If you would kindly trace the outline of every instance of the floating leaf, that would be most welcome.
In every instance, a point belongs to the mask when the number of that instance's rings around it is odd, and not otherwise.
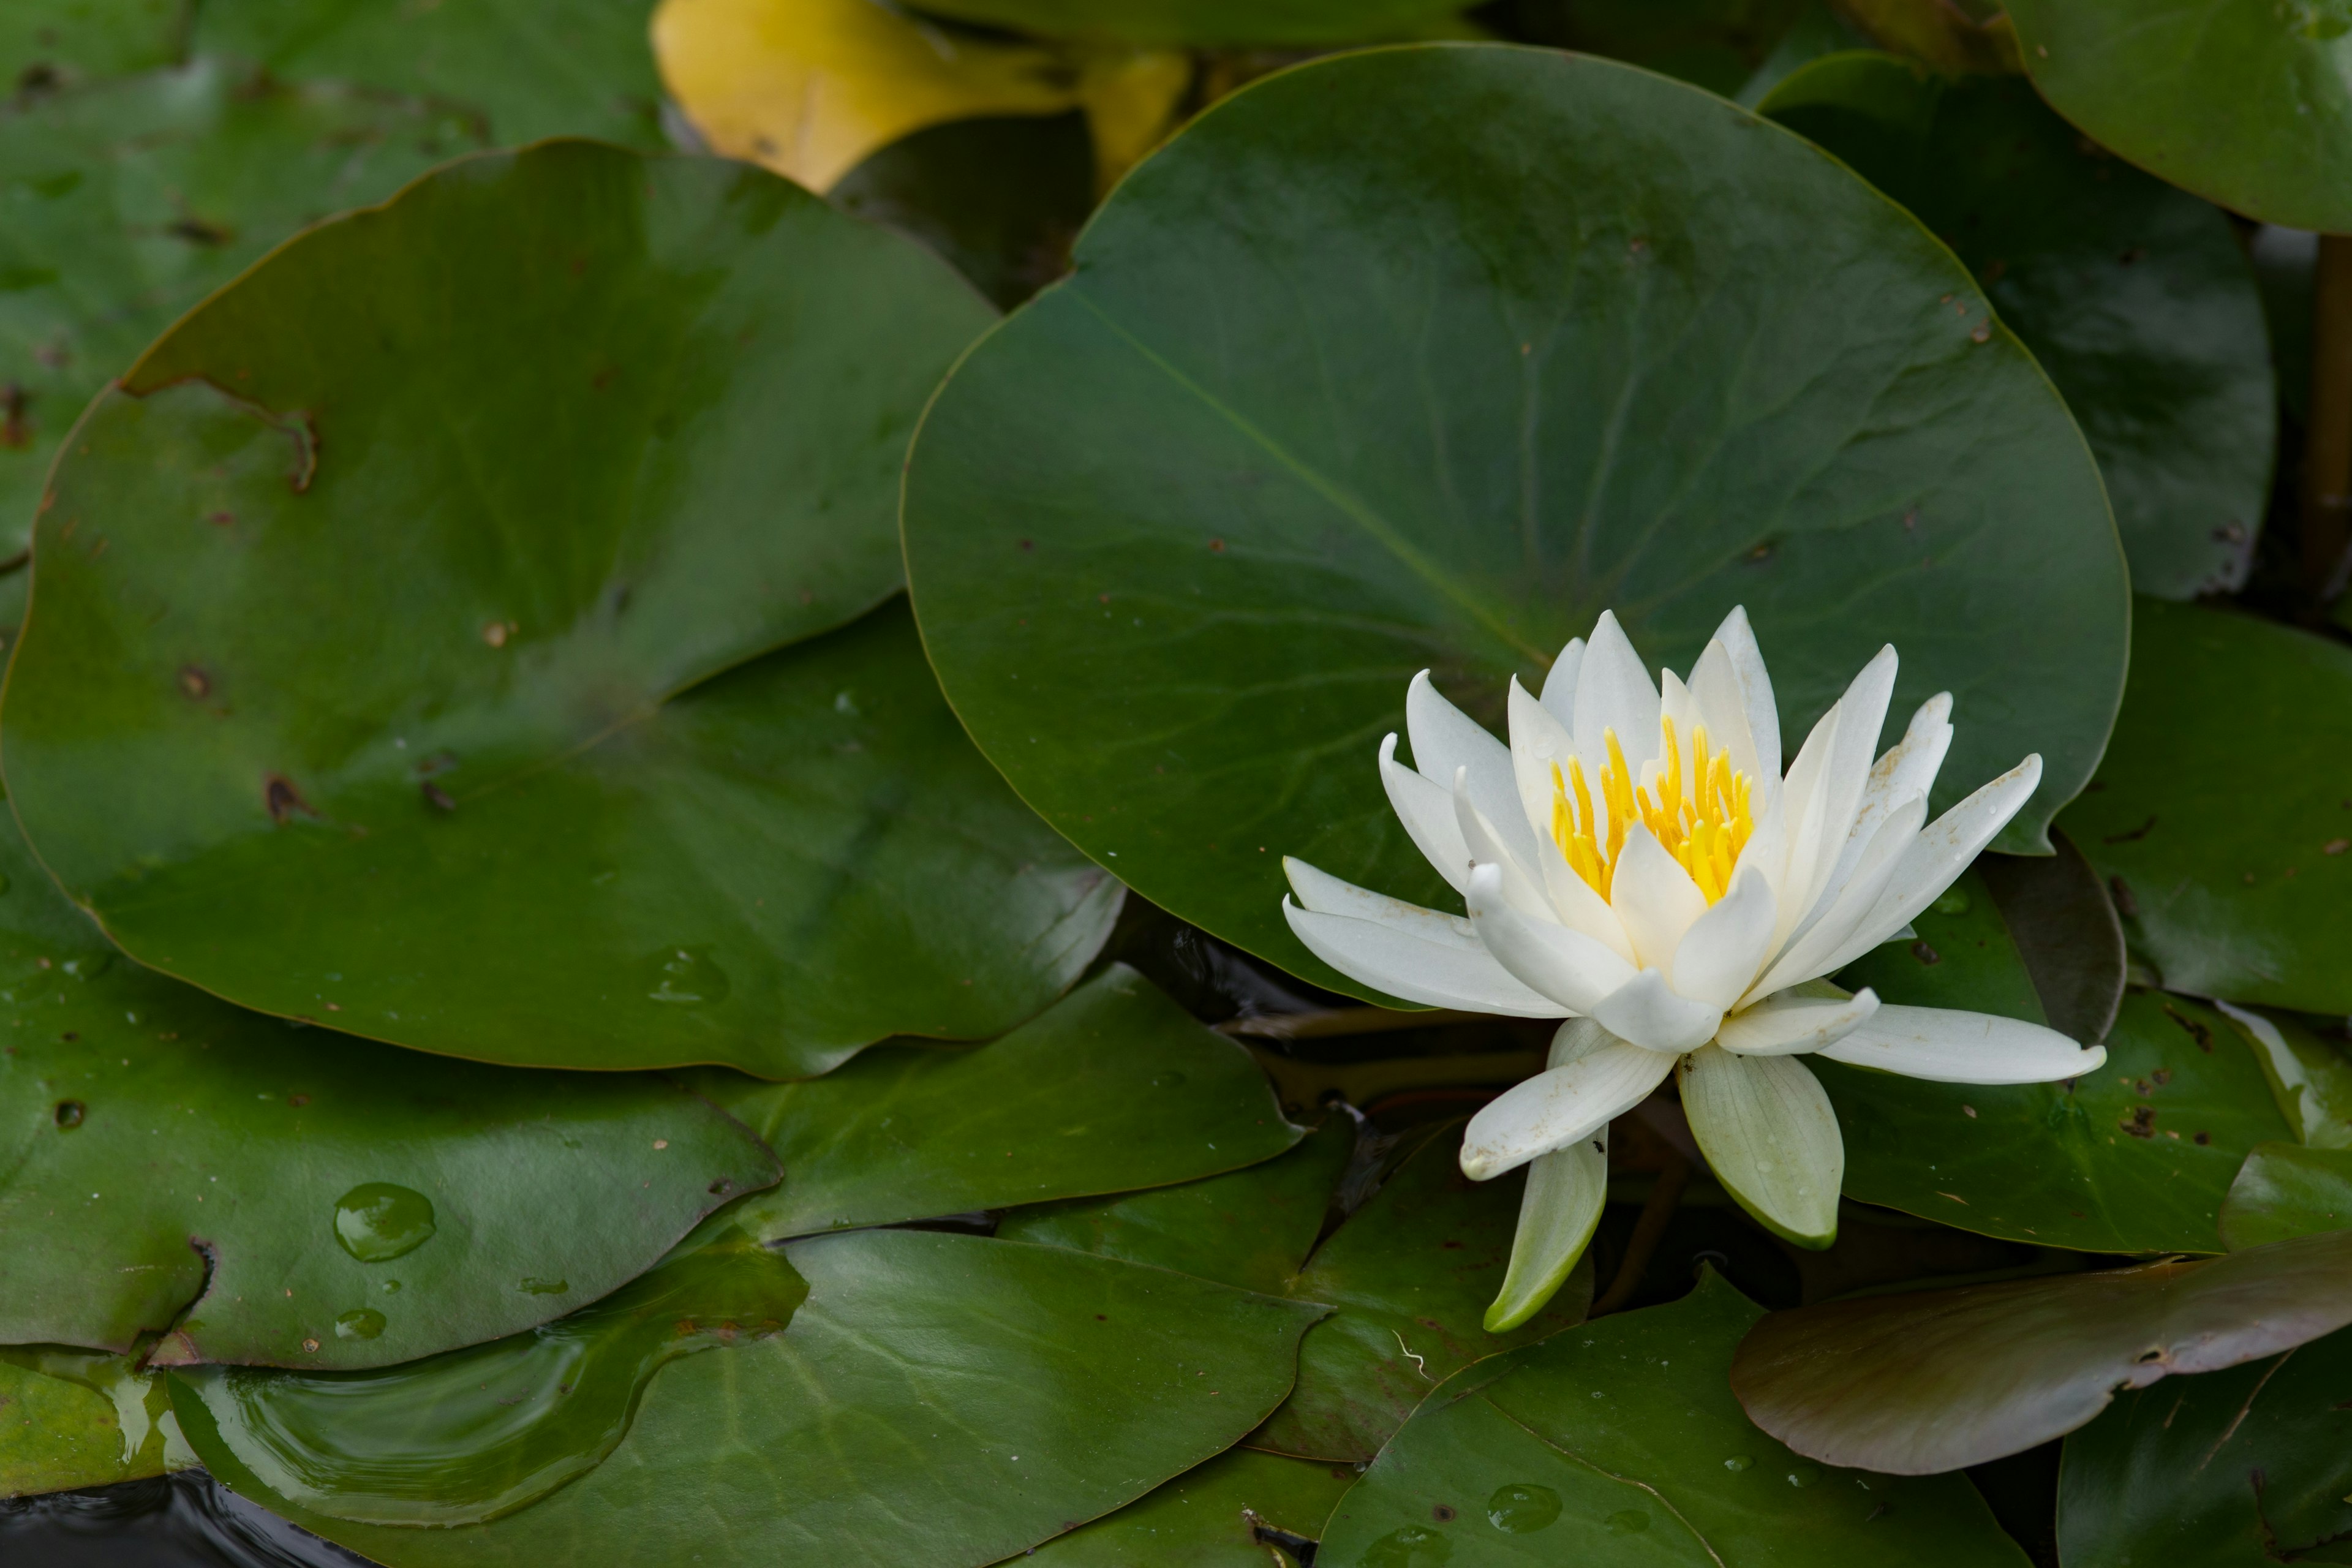
[[[1122,893],[1024,809],[961,735],[897,605],[814,641],[891,593],[898,570],[893,513],[900,448],[928,389],[987,310],[940,262],[754,169],[560,142],[451,165],[388,205],[311,230],[182,322],[87,419],[58,478],[37,556],[42,591],[13,666],[6,739],[11,798],[50,869],[136,958],[244,1004],[436,1051],[533,1065],[614,1068],[719,1060],[779,1078],[823,1070],[888,1033],[985,1037],[1047,1005],[1100,946]]]
[[[2280,1142],[2257,1145],[2249,1154],[2225,1198],[2220,1215],[2221,1235],[2233,1251],[2292,1237],[2352,1226],[2352,1150],[2313,1148]]]
[[[2352,1323],[2352,1231],[2294,1238],[2210,1259],[1824,1303],[1769,1316],[1741,1343],[1730,1383],[1751,1418],[1793,1449],[1827,1462],[1923,1476],[1986,1462],[2070,1433],[2099,1415],[2120,1387],[2142,1388],[2174,1373],[2203,1373],[2271,1355]]]
[[[10,389],[0,402],[0,554],[18,550],[29,534],[44,478],[64,436],[86,404],[177,317],[297,229],[339,210],[383,198],[436,163],[480,145],[480,129],[446,108],[336,85],[262,79],[218,61],[203,60],[0,109],[0,384]]]
[[[2326,1038],[2289,1014],[2269,1014],[2221,1002],[2215,1005],[2247,1043],[2264,1069],[2283,1115],[2300,1142],[2329,1150],[2352,1148],[2352,1059],[2347,1059],[2340,1031],[2335,1039]]]
[[[2119,1394],[2112,1407],[2067,1438],[2059,1475],[2058,1540],[2067,1568],[2125,1568],[2131,1563],[2192,1563],[2200,1568],[2269,1568],[2283,1561],[2340,1561],[2341,1541],[2352,1529],[2352,1453],[2343,1442],[2345,1399],[2352,1390],[2352,1332],[2338,1331],[2272,1358]]]
[[[2118,920],[2105,889],[2073,841],[2053,830],[2054,856],[2042,858],[1992,855],[1979,858],[1974,868],[2023,964],[2046,1024],[2079,1042],[2103,1043],[2113,1028],[2126,985],[2126,952]]]
[[[1895,1562],[1924,1568],[2023,1568],[2025,1560],[1963,1478],[1905,1480],[1827,1468],[1801,1460],[1748,1423],[1724,1383],[1735,1346],[1760,1310],[1708,1269],[1693,1293],[1673,1303],[1601,1319],[1577,1331],[1470,1367],[1431,1394],[1341,1502],[1317,1554],[1318,1568],[1479,1568],[1574,1563],[1597,1568],[1711,1568],[1727,1563],[1801,1562],[1828,1568],[1872,1568]]]
[[[2340,8],[2326,0],[2240,0],[2218,6],[2197,0],[2016,0],[2007,7],[2036,87],[2062,114],[2103,143],[2161,177],[2256,219],[2307,229],[2352,233],[2352,193],[2341,173],[2352,152],[2352,33]]]
[[[0,1346],[0,1499],[88,1488],[153,1477],[196,1463],[179,1433],[160,1374],[142,1372],[133,1357],[47,1345]]]
[[[786,1253],[811,1289],[784,1334],[673,1363],[649,1386],[627,1436],[604,1463],[525,1511],[484,1524],[431,1531],[359,1525],[325,1519],[272,1493],[206,1433],[190,1431],[205,1466],[245,1495],[392,1568],[511,1568],[602,1560],[622,1541],[634,1563],[760,1568],[820,1552],[829,1568],[979,1568],[1118,1508],[1233,1445],[1288,1388],[1300,1334],[1318,1310],[1159,1269],[1056,1248],[939,1233],[876,1230],[797,1242]]]
[[[645,39],[653,0],[499,0],[496,5],[385,0],[198,0],[194,37],[196,51],[252,62],[280,80],[329,78],[451,104],[486,126],[495,142],[509,146],[556,135],[583,135],[653,152],[667,149],[657,115],[660,88]]]
[[[2352,970],[2341,961],[2352,931],[2352,798],[2342,763],[2352,752],[2352,648],[2241,613],[2141,599],[2136,607],[2130,685],[2096,782],[2067,811],[2063,825],[2116,890],[2127,939],[2175,991],[2315,1012],[2352,1013]]]
[[[1270,1545],[1319,1537],[1334,1506],[1357,1478],[1353,1468],[1235,1448],[1165,1484],[1131,1505],[1037,1549],[1034,1559],[1041,1568],[1268,1568]]]
[[[0,13],[0,79],[9,83],[20,97],[29,97],[87,80],[127,74],[175,62],[183,46],[191,0],[15,0]]]
[[[1789,77],[1759,104],[1759,110],[1821,144],[1906,206],[1951,247],[2064,395],[2099,461],[2137,591],[2176,600],[2242,585],[2267,502],[2276,435],[2276,399],[2260,296],[2242,246],[2223,213],[2131,167],[2083,138],[2018,78],[1942,78],[1919,64],[1876,53],[1847,53],[1820,60]]]
[[[710,1209],[777,1179],[775,1161],[745,1128],[672,1083],[643,1076],[532,1074],[426,1057],[255,1016],[122,960],[53,890],[12,830],[0,830],[0,1031],[10,1043],[0,1058],[0,1255],[8,1258],[0,1340],[130,1351],[144,1335],[171,1331],[152,1356],[158,1365],[211,1360],[323,1368],[379,1366],[519,1331],[600,1297],[644,1271]]]
[[[1281,918],[1284,853],[1401,897],[1434,900],[1443,886],[1408,841],[1381,788],[1373,756],[1418,668],[1495,725],[1511,673],[1536,682],[1558,649],[1614,604],[1647,657],[1685,667],[1733,603],[1753,615],[1790,724],[1811,720],[1884,641],[1902,646],[1901,703],[1953,689],[1960,724],[1942,788],[1953,799],[2036,750],[2049,771],[2007,842],[2029,847],[2098,755],[2120,680],[2126,612],[2122,563],[2094,463],[2045,379],[1933,237],[1822,153],[1709,95],[1624,66],[1544,51],[1451,44],[1356,53],[1276,74],[1211,109],[1120,184],[1083,236],[1075,271],[977,345],[939,395],[910,457],[904,525],[919,619],[951,702],[989,756],[1047,819],[1154,903],[1323,984],[1361,991],[1301,949]]]
[[[880,1046],[821,1079],[781,1085],[753,1084],[730,1075],[697,1074],[694,1086],[764,1136],[791,1174],[786,1185],[734,1211],[738,1223],[769,1239],[1194,1180],[1279,1155],[1301,1135],[1282,1115],[1263,1074],[1243,1047],[1199,1026],[1131,969],[1116,964],[1035,1019],[986,1046],[955,1052],[906,1046]]]
[[[376,1525],[443,1527],[480,1522],[520,1510],[598,1466],[621,1443],[653,1374],[684,1355],[748,1344],[783,1331],[809,1289],[784,1257],[730,1227],[586,1310],[517,1336],[368,1373],[308,1373],[251,1368],[190,1368],[173,1373],[172,1401],[207,1452],[233,1454],[237,1471],[308,1512]]]
[[[877,151],[916,132],[954,121],[1010,115],[1053,116],[1081,108],[1089,113],[1105,176],[1114,177],[1157,142],[1191,79],[1191,64],[1180,54],[1079,51],[959,30],[867,0],[664,0],[653,22],[653,37],[667,87],[713,150],[757,162],[814,189],[825,190]]]

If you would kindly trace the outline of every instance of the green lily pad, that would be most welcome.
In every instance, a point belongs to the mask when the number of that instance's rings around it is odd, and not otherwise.
[[[44,1345],[0,1346],[0,1499],[89,1488],[154,1477],[196,1463],[180,1434],[161,1375],[140,1370],[134,1357]]]
[[[63,437],[87,403],[181,314],[298,229],[342,209],[382,199],[436,163],[480,145],[480,129],[449,108],[330,83],[285,83],[213,60],[28,100],[0,116],[0,381],[16,388],[0,409],[0,554],[19,550],[29,536],[44,479]]]
[[[1165,1484],[1131,1505],[1037,1549],[1034,1560],[1045,1568],[1268,1568],[1270,1546],[1318,1538],[1338,1500],[1357,1479],[1353,1467],[1293,1458],[1248,1449],[1234,1449]]]
[[[923,9],[936,15],[1055,38],[1075,38],[1183,47],[1347,44],[1412,36],[1414,30],[1442,23],[1465,8],[1461,0],[929,0]]]
[[[750,1344],[783,1331],[809,1289],[783,1256],[731,1227],[656,1268],[585,1310],[508,1339],[370,1372],[312,1373],[240,1367],[176,1371],[170,1398],[208,1451],[233,1454],[237,1473],[308,1511],[361,1523],[440,1528],[476,1523],[517,1512],[596,1468],[622,1442],[652,1376],[684,1355]]]
[[[709,1210],[777,1179],[774,1159],[743,1126],[673,1084],[646,1076],[534,1074],[425,1057],[248,1014],[121,959],[55,891],[10,828],[0,832],[0,1252],[11,1259],[0,1309],[0,1342],[66,1344],[128,1352],[143,1336],[171,1331],[153,1354],[158,1364],[213,1360],[334,1368],[377,1366],[519,1331],[604,1295],[646,1269]]]
[[[2267,503],[2276,431],[2276,399],[2261,299],[2242,246],[2221,211],[2126,164],[2083,137],[2016,77],[1948,78],[1893,55],[1861,52],[1829,57],[1793,73],[1759,103],[1759,110],[1826,148],[1907,208],[1952,247],[2064,395],[2099,461],[2137,592],[2178,600],[2242,586]]]
[[[1979,858],[1973,869],[2030,980],[2044,1023],[2081,1043],[2105,1042],[2111,1032],[2126,987],[2126,947],[2109,894],[2077,847],[2061,833],[2052,832],[2056,854],[2046,858],[1995,855]]]
[[[5,733],[11,798],[48,868],[134,957],[245,1005],[432,1050],[528,1065],[613,1068],[718,1060],[775,1078],[821,1071],[887,1034],[986,1037],[1038,1011],[1076,977],[1107,935],[1122,891],[1027,813],[961,735],[898,605],[821,637],[891,594],[899,570],[892,521],[900,449],[927,391],[988,310],[940,262],[756,169],[560,142],[450,165],[391,203],[309,232],[181,323],[90,413],[58,473],[36,556],[40,592],[16,657]]]
[[[2016,0],[2007,7],[2033,83],[2060,112],[2096,140],[2166,180],[2259,220],[2308,229],[2352,233],[2352,191],[2341,175],[2352,150],[2352,18],[2330,0]]]
[[[954,121],[913,132],[867,157],[828,189],[828,199],[856,216],[896,228],[936,250],[1000,307],[1011,309],[1066,269],[1070,245],[1094,205],[1094,154],[1085,117],[1074,112],[1057,116],[996,117]]]
[[[2343,1441],[2345,1399],[2352,1394],[2352,1331],[2337,1331],[2272,1358],[2120,1394],[2109,1410],[2066,1439],[2059,1488],[2058,1541],[2067,1568],[2126,1568],[2132,1563],[2195,1563],[2200,1568],[2270,1568],[2283,1561],[2342,1561],[2342,1539],[2352,1531],[2352,1451]]]
[[[2341,962],[2352,928],[2352,794],[2344,771],[2352,752],[2352,648],[2238,612],[2140,599],[2136,609],[2131,679],[2110,746],[2092,786],[2067,810],[2062,825],[2116,890],[2127,940],[2174,990],[2311,1012],[2352,1013],[2352,970]]]
[[[2282,1142],[2257,1145],[2249,1154],[2225,1198],[2220,1215],[2220,1232],[2233,1251],[2291,1237],[2352,1226],[2352,1150],[2314,1148]]]
[[[1790,35],[1821,11],[1817,0],[1578,0],[1578,4],[1524,9],[1522,16],[1557,18],[1538,30],[1537,41],[1633,63],[1730,98],[1770,58]],[[1854,47],[1850,32],[1842,47]]]
[[[122,75],[175,62],[181,53],[187,25],[191,0],[16,0],[0,13],[0,79],[24,97],[90,79]]]
[[[658,120],[661,90],[646,35],[654,0],[499,0],[499,4],[417,4],[413,0],[215,0],[199,5],[193,37],[196,51],[249,61],[287,80],[330,78],[457,106],[483,125],[498,144],[513,145],[557,135],[583,135],[653,152],[668,148]]]
[[[1298,1141],[1302,1131],[1286,1121],[1265,1077],[1244,1047],[1196,1023],[1131,969],[1118,963],[1031,1022],[983,1047],[956,1051],[907,1046],[880,1046],[822,1079],[781,1085],[755,1084],[730,1075],[696,1074],[693,1086],[764,1136],[789,1173],[786,1184],[734,1210],[735,1222],[768,1239],[1185,1182],[1275,1157]]]
[[[2216,1005],[2263,1067],[2282,1114],[2299,1142],[2322,1150],[2352,1149],[2352,1056],[2347,1056],[2339,1024],[2331,1039],[2291,1014],[2264,1012],[2223,1003]]]
[[[2039,751],[2045,782],[2003,842],[2034,849],[2051,812],[2089,775],[2119,690],[2126,616],[2123,563],[2093,460],[2048,382],[1933,237],[1816,149],[1704,92],[1612,62],[1496,45],[1430,45],[1343,55],[1266,78],[1203,114],[1118,185],[1077,244],[1075,270],[976,346],[938,395],[910,456],[904,522],[916,609],[950,701],[1025,801],[1154,903],[1321,984],[1365,994],[1301,948],[1280,916],[1285,853],[1397,896],[1432,901],[1444,889],[1395,820],[1373,763],[1417,669],[1498,729],[1509,675],[1535,682],[1559,648],[1613,605],[1646,658],[1685,668],[1734,603],[1751,613],[1788,724],[1811,721],[1887,640],[1906,655],[1897,704],[1954,690],[1959,731],[1939,787],[1948,801]]]
[[[174,1400],[205,1465],[247,1497],[390,1568],[497,1568],[602,1560],[625,1541],[633,1563],[755,1568],[816,1556],[845,1568],[977,1567],[1022,1552],[1129,1502],[1233,1445],[1289,1387],[1299,1336],[1318,1310],[1159,1269],[1056,1248],[940,1233],[878,1230],[814,1238],[786,1249],[811,1292],[783,1334],[674,1363],[650,1383],[627,1436],[602,1465],[524,1511],[483,1524],[433,1530],[361,1525],[328,1519],[272,1492]]]
[[[1318,1568],[1479,1568],[1574,1563],[1594,1568],[1715,1567],[1728,1563],[1876,1565],[1896,1563],[1925,1568],[2024,1568],[2026,1560],[1963,1477],[1898,1479],[1825,1468],[1799,1458],[1748,1422],[1725,1384],[1734,1349],[1761,1310],[1708,1270],[1692,1294],[1669,1304],[1601,1319],[1573,1333],[1473,1366],[1431,1394],[1339,1505],[1317,1556]]]
[[[1951,1470],[2020,1452],[2079,1428],[2105,1409],[2118,1388],[2143,1388],[2171,1374],[2210,1372],[2275,1354],[2352,1323],[2352,1230],[2298,1237],[2210,1259],[1822,1303],[1768,1316],[1742,1343],[1730,1373],[1732,1389],[1755,1422],[1799,1452],[1827,1461],[1911,1476]]]

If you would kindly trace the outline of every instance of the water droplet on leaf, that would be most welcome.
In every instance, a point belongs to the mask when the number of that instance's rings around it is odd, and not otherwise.
[[[675,947],[659,950],[646,963],[649,999],[661,1003],[688,1005],[704,1005],[723,1000],[730,991],[729,978],[710,956],[708,947]]]
[[[1646,1512],[1637,1510],[1624,1510],[1612,1514],[1604,1521],[1607,1529],[1613,1533],[1627,1534],[1646,1531],[1650,1523],[1650,1517]]]
[[[1533,1533],[1556,1522],[1563,1507],[1559,1494],[1550,1489],[1528,1482],[1503,1486],[1494,1492],[1487,1502],[1487,1520],[1496,1529],[1513,1534]]]
[[[433,1205],[423,1194],[389,1183],[366,1183],[351,1190],[337,1203],[333,1226],[339,1241],[349,1255],[362,1262],[388,1261],[412,1251],[432,1237],[436,1228]]]
[[[335,1321],[335,1331],[338,1338],[347,1340],[372,1340],[379,1336],[386,1326],[387,1321],[383,1314],[373,1310],[362,1308],[341,1313]]]

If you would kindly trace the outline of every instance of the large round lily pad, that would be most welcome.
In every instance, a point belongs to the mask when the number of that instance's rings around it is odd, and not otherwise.
[[[2352,931],[2352,654],[2339,643],[2234,611],[2140,600],[2137,605],[2130,683],[2113,740],[2094,784],[2067,811],[2063,826],[2115,889],[2127,939],[2173,990],[2314,1012],[2352,1013],[2352,968],[2342,961]]]
[[[1055,1248],[931,1232],[865,1231],[795,1243],[787,1253],[811,1290],[784,1333],[673,1363],[650,1383],[627,1436],[602,1465],[525,1510],[485,1524],[433,1530],[352,1524],[310,1512],[262,1485],[185,1405],[194,1390],[173,1389],[190,1441],[207,1467],[247,1496],[392,1568],[512,1568],[606,1559],[616,1542],[644,1568],[761,1568],[813,1558],[843,1568],[978,1568],[1036,1545],[1132,1500],[1230,1447],[1289,1386],[1299,1335],[1319,1310],[1156,1268]]]
[[[2333,0],[2012,0],[2008,9],[2033,83],[2060,112],[2101,142],[2165,179],[2257,219],[2298,228],[2352,233],[2352,186],[2343,176],[2352,154],[2352,26]]]
[[[1824,1568],[1874,1568],[1895,1562],[1923,1568],[2023,1568],[2025,1560],[1962,1477],[1905,1480],[1825,1468],[1799,1458],[1750,1424],[1725,1384],[1734,1349],[1760,1310],[1709,1270],[1691,1295],[1672,1303],[1603,1319],[1574,1332],[1469,1367],[1433,1392],[1339,1507],[1317,1556],[1318,1568],[1546,1568],[1567,1562],[1596,1568],[1717,1568],[1726,1563],[1801,1563]]]
[[[0,410],[0,556],[18,550],[29,536],[44,479],[64,437],[88,402],[182,313],[300,227],[345,208],[382,199],[436,163],[481,145],[480,126],[447,107],[327,83],[282,81],[218,61],[205,60],[26,100],[0,110],[0,377],[11,390]]]
[[[2016,77],[1946,78],[1895,56],[1857,51],[1822,58],[1790,76],[1758,105],[1760,111],[1824,146],[1913,212],[1955,250],[2062,392],[2099,459],[2137,591],[2177,600],[2242,585],[2267,502],[2276,432],[2276,394],[2261,302],[2244,249],[2226,216],[2211,205],[2132,168],[2076,132]]]
[[[639,1075],[543,1075],[435,1058],[241,1011],[122,959],[58,895],[10,829],[0,832],[0,1252],[9,1259],[0,1301],[0,1341],[130,1350],[157,1333],[156,1363],[225,1361],[320,1368],[379,1366],[519,1331],[594,1300],[646,1269],[712,1208],[777,1179],[774,1158],[746,1128],[671,1082]]]
[[[1885,641],[1905,656],[1897,703],[1953,690],[1959,732],[1940,784],[1949,800],[2037,751],[2048,763],[2042,793],[2008,831],[2010,847],[2039,847],[2049,814],[2088,777],[2119,693],[2127,607],[2123,562],[2094,461],[2053,390],[1952,257],[1914,220],[1812,146],[1705,92],[1611,62],[1517,47],[1431,45],[1349,54],[1267,78],[1207,112],[1121,184],[1077,244],[1075,271],[976,346],[938,396],[911,454],[904,520],[916,611],[950,700],[989,756],[1051,822],[1155,903],[1324,984],[1353,987],[1301,949],[1281,918],[1283,854],[1424,903],[1443,890],[1392,816],[1374,761],[1417,669],[1498,730],[1509,676],[1537,683],[1557,651],[1613,605],[1646,658],[1685,668],[1733,604],[1748,607],[1790,727],[1809,723]]]
[[[433,1050],[524,1064],[611,1068],[720,1060],[775,1078],[819,1071],[886,1034],[987,1037],[1039,1010],[1077,975],[1108,932],[1120,889],[1028,814],[963,738],[898,605],[839,628],[892,592],[899,574],[892,516],[900,449],[929,388],[989,310],[942,263],[756,169],[559,142],[450,165],[386,205],[311,230],[182,323],[87,418],[56,479],[36,552],[37,604],[13,665],[4,745],[13,803],[47,867],[135,957],[246,1005]]]

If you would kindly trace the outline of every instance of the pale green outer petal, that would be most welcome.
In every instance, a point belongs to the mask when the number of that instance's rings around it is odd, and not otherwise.
[[[1728,892],[1692,924],[1675,952],[1670,977],[1676,994],[1719,1009],[1735,1004],[1753,981],[1775,925],[1777,908],[1769,884],[1758,868],[1747,868],[1736,871]]]
[[[1727,1051],[1744,1055],[1801,1054],[1823,1049],[1866,1023],[1880,1007],[1875,993],[1867,987],[1851,996],[1811,996],[1785,991],[1723,1019],[1715,1042]]]
[[[1603,944],[1555,921],[1528,918],[1512,908],[1504,891],[1504,872],[1500,867],[1482,864],[1474,871],[1467,900],[1471,926],[1493,960],[1526,987],[1556,1002],[1553,1015],[1589,1012],[1594,1005],[1634,978],[1633,967]]]
[[[1406,700],[1407,731],[1416,769],[1427,779],[1452,792],[1459,776],[1466,770],[1468,792],[1474,804],[1497,828],[1505,844],[1523,860],[1531,859],[1533,847],[1519,804],[1507,747],[1437,691],[1424,669],[1411,682]]]
[[[1580,637],[1571,639],[1563,648],[1548,673],[1538,700],[1573,735],[1576,688],[1586,647],[1585,640]]]
[[[1462,1171],[1475,1180],[1486,1180],[1589,1137],[1619,1114],[1647,1097],[1673,1068],[1673,1056],[1608,1039],[1598,1047],[1517,1084],[1481,1110],[1466,1126],[1460,1158]],[[1591,1021],[1577,1019],[1565,1027],[1591,1031]]]
[[[2002,1016],[1947,1009],[1883,1005],[1868,1022],[1820,1052],[1829,1059],[1933,1081],[1971,1084],[2002,1084],[2057,1081],[2095,1071],[2106,1059],[2104,1047],[2081,1047],[2074,1040],[2044,1026]]]
[[[1835,1240],[1838,1204],[1844,1165],[1843,1140],[1832,1108],[1814,1075],[1794,1056],[1738,1056],[1710,1045],[1681,1058],[1682,1103],[1693,1133],[1717,1177],[1748,1212],[1777,1235],[1799,1246],[1823,1249]]]
[[[1397,997],[1432,1006],[1520,1017],[1556,1018],[1568,1010],[1516,981],[1482,946],[1468,950],[1450,943],[1408,922],[1360,919],[1304,910],[1286,898],[1283,909],[1292,931],[1311,952],[1344,973]]]
[[[1608,763],[1604,734],[1613,728],[1629,765],[1636,769],[1657,751],[1660,708],[1657,688],[1612,612],[1603,611],[1597,622],[1580,664],[1574,709],[1577,746],[1587,769],[1596,778]]]
[[[1646,826],[1636,825],[1631,830],[1614,865],[1610,901],[1633,946],[1637,964],[1664,970],[1671,964],[1685,935],[1708,909],[1705,896],[1682,865],[1654,837]]]
[[[1776,788],[1782,774],[1782,749],[1776,702],[1764,660],[1743,606],[1735,606],[1719,626],[1711,642],[1724,648],[1734,693],[1745,711],[1755,756],[1751,776]],[[1707,670],[1708,659],[1704,654],[1692,681],[1700,697],[1710,711],[1717,705],[1715,679]]]
[[[1674,1053],[1696,1048],[1713,1037],[1722,1017],[1722,1010],[1676,994],[1659,970],[1646,969],[1590,1007],[1579,1008],[1618,1037],[1656,1052]]]
[[[1607,1126],[1587,1138],[1530,1162],[1509,1263],[1498,1295],[1485,1315],[1484,1326],[1489,1333],[1504,1333],[1528,1321],[1558,1291],[1588,1246],[1605,1205],[1607,1191]]]
[[[1393,732],[1385,737],[1380,752],[1380,771],[1391,805],[1416,847],[1457,894],[1466,889],[1471,857],[1462,838],[1450,788],[1443,787],[1393,760],[1398,738]]]

